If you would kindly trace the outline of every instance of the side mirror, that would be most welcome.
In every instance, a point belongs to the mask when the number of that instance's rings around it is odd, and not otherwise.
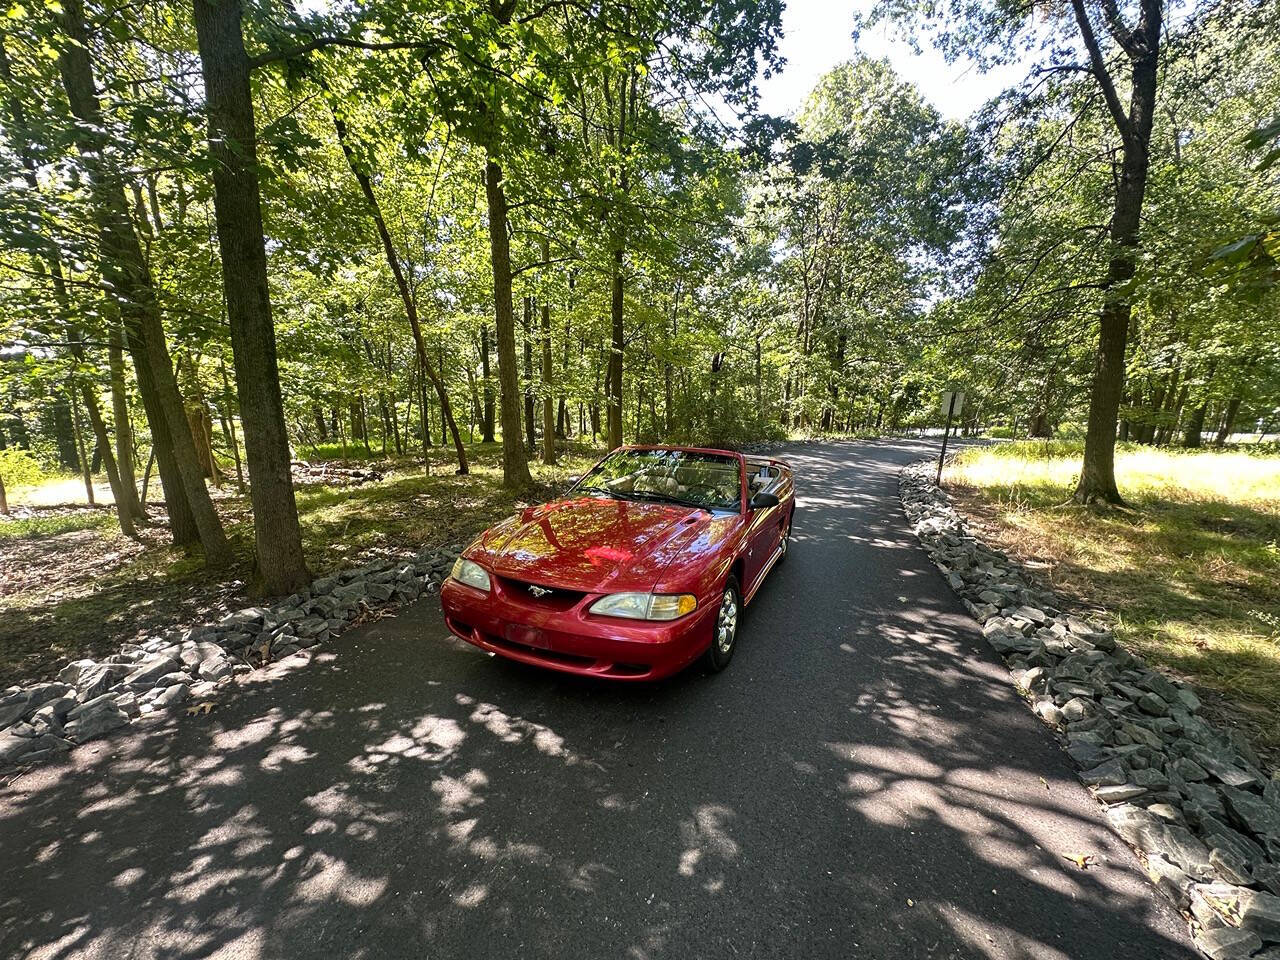
[[[570,489],[578,483],[582,479],[582,475],[570,475],[566,481],[566,490]]]
[[[757,492],[751,499],[749,504],[750,508],[754,510],[765,509],[778,506],[780,502],[778,497],[775,494],[767,492]]]

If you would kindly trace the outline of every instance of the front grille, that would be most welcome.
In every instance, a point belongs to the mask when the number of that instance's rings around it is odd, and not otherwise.
[[[504,595],[513,600],[542,608],[553,610],[568,610],[573,608],[586,596],[585,592],[545,586],[498,575],[497,579]]]

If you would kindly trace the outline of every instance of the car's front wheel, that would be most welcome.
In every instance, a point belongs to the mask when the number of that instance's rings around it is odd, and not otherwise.
[[[711,670],[717,672],[724,670],[732,659],[735,647],[742,605],[738,582],[731,575],[726,581],[722,591],[722,596],[713,627],[713,635],[711,644],[705,656],[706,665]]]

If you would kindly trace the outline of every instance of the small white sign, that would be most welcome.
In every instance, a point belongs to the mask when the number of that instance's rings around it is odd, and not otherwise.
[[[964,405],[965,393],[962,391],[943,391],[942,396],[941,409],[943,414],[953,413],[960,414]],[[951,406],[954,398],[954,407]]]

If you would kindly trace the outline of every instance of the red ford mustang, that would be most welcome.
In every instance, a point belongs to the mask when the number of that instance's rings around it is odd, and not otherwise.
[[[622,447],[605,456],[559,500],[527,509],[486,531],[461,554],[441,592],[447,627],[460,638],[496,655],[567,672],[629,680],[650,680],[674,674],[701,656],[712,670],[724,670],[733,656],[741,609],[750,601],[773,566],[786,555],[795,504],[791,469],[783,462],[719,450],[667,447]]]

